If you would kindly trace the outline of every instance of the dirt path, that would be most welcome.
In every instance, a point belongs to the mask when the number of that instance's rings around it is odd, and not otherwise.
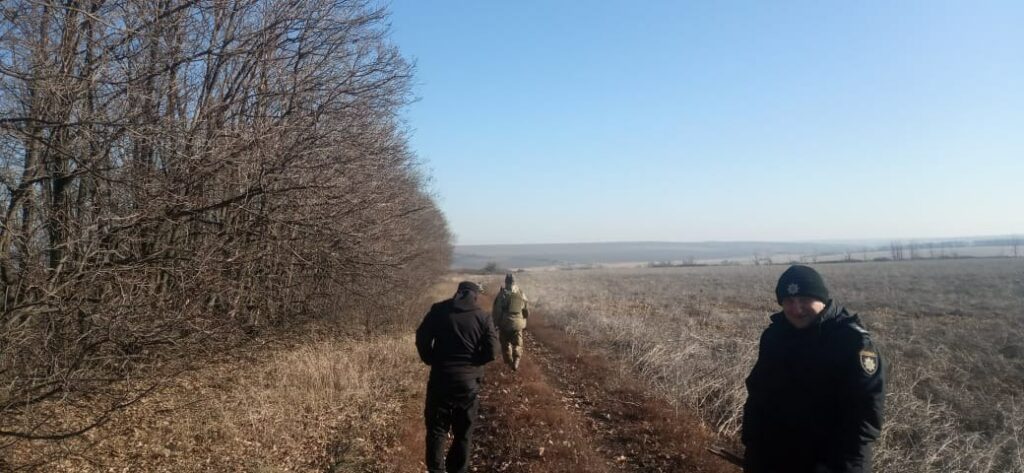
[[[673,409],[666,403],[646,394],[638,381],[620,366],[583,348],[560,329],[546,323],[542,314],[535,313],[526,332],[526,353],[519,371],[513,373],[500,359],[488,366],[481,394],[480,418],[474,439],[473,472],[739,472],[737,468],[705,452],[713,440],[695,419]],[[405,442],[422,442],[422,419],[417,417],[415,427],[403,438]],[[422,445],[407,444],[406,453],[420,455],[418,463],[422,472]],[[396,463],[408,467],[413,458],[407,458]]]

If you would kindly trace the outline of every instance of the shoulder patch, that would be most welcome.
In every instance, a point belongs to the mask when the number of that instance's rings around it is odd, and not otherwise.
[[[878,356],[876,352],[870,349],[862,349],[859,353],[860,366],[866,374],[870,376],[875,374],[878,368]]]

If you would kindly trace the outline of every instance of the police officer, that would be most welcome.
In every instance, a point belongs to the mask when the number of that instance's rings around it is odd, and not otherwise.
[[[771,316],[771,322],[761,335],[758,359],[746,382],[748,397],[744,408],[742,438],[745,447],[744,472],[752,473],[871,473],[872,444],[879,436],[883,421],[884,381],[882,360],[857,315],[849,312],[829,297],[829,292],[820,274],[808,266],[794,265],[787,269],[778,280],[776,295],[782,311]]]
[[[477,300],[484,289],[479,283],[464,281],[459,284],[453,297],[433,305],[416,331],[416,346],[421,360],[431,367],[424,412],[426,427],[426,464],[430,473],[463,473],[468,471],[473,425],[479,406],[478,396],[480,380],[484,373],[484,365],[496,359],[497,338],[491,319],[479,306]],[[443,449],[450,430],[454,436],[446,457]]]
[[[495,298],[492,309],[492,314],[495,320],[495,324],[498,328],[503,359],[513,370],[517,370],[523,353],[523,331],[526,327],[529,314],[528,299],[517,284],[512,273],[506,273],[504,285]]]

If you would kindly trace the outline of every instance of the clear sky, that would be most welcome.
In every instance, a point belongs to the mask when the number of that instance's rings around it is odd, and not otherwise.
[[[795,240],[935,237],[1024,233],[1024,1],[541,1],[453,1],[397,0],[390,2],[392,39],[417,66],[415,93],[419,100],[405,110],[413,147],[432,178],[431,186],[460,244],[622,241]]]

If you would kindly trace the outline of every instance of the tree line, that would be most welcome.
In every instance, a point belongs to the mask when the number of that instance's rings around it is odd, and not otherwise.
[[[390,323],[425,281],[447,269],[452,251],[445,219],[426,189],[398,114],[409,101],[412,67],[387,39],[386,11],[362,0],[12,0],[0,5],[0,266],[0,439],[57,439],[85,431],[143,393],[123,382],[148,363],[215,348],[231,338],[281,329],[322,313],[355,318],[368,328]],[[54,405],[75,412],[57,417]]]

